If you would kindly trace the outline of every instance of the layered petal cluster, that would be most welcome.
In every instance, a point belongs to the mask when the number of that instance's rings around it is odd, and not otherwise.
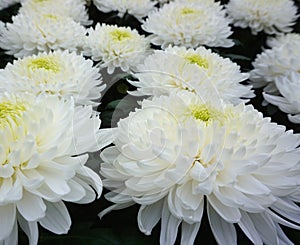
[[[131,84],[137,87],[137,91],[130,92],[135,95],[151,95],[158,96],[163,94],[167,94],[173,91],[187,90],[195,93],[204,98],[209,98],[213,92],[220,98],[230,103],[237,104],[255,96],[250,86],[239,84],[249,78],[249,73],[242,73],[239,66],[227,58],[222,57],[208,49],[201,47],[196,49],[174,46],[176,47],[169,47],[163,51],[156,51],[145,59],[144,63],[137,67],[137,72],[133,74],[139,81],[130,81]]]
[[[13,5],[21,1],[17,0],[2,0],[0,3],[0,10],[4,9]]]
[[[142,18],[146,16],[152,11],[155,9],[155,5],[156,3],[155,1],[147,0],[133,0],[129,1],[125,0],[93,0],[94,5],[101,11],[107,13],[107,12],[116,11],[118,12],[118,16],[122,18],[126,13],[127,13],[135,17],[142,22]]]
[[[292,27],[295,23],[298,17],[297,12],[297,8],[292,0],[273,0],[269,1],[257,0],[230,0],[226,7],[229,15],[233,20],[233,24],[238,27],[245,28],[249,27],[254,35],[262,31],[268,34],[276,34],[284,32],[285,33],[292,31]]]
[[[250,78],[254,87],[264,87],[264,91],[271,94],[278,94],[278,89],[274,81],[280,76],[284,76],[292,72],[300,72],[300,53],[296,51],[300,49],[300,34],[290,33],[268,40],[268,44],[269,44],[271,48],[265,50],[260,54],[258,54],[256,58],[252,64],[254,68],[250,73]]]
[[[285,225],[296,229],[300,228],[296,223],[300,222],[300,209],[293,201],[300,201],[299,190],[299,160],[300,152],[298,148],[300,137],[291,131],[285,131],[285,127],[270,122],[270,118],[265,118],[251,106],[247,106],[241,103],[237,106],[220,104],[207,104],[191,94],[180,97],[172,95],[141,102],[141,107],[124,119],[120,120],[114,142],[115,146],[107,147],[101,154],[102,159],[101,172],[104,178],[103,183],[105,187],[111,190],[105,197],[115,204],[103,211],[100,216],[114,209],[121,209],[136,203],[141,205],[138,214],[138,223],[141,231],[148,235],[160,220],[161,225],[160,244],[174,244],[181,223],[181,244],[193,244],[201,223],[203,212],[207,213],[209,223],[216,240],[220,244],[237,244],[236,224],[254,244],[291,244],[279,225]]]
[[[109,74],[113,73],[115,68],[120,67],[123,71],[127,72],[134,69],[138,64],[142,63],[145,58],[150,52],[150,42],[144,35],[140,35],[137,30],[133,29],[129,27],[119,27],[115,25],[109,25],[96,23],[98,24],[95,27],[88,30],[88,36],[85,43],[84,50],[84,54],[92,57],[92,59],[96,61],[100,61],[100,67],[106,67]]]
[[[182,46],[195,48],[201,45],[205,45],[211,47],[230,47],[234,45],[233,41],[228,38],[232,32],[229,25],[230,21],[225,16],[225,12],[219,3],[213,3],[209,4],[200,2],[193,2],[172,2],[168,4],[165,4],[158,10],[151,12],[146,20],[142,25],[142,27],[146,32],[151,33],[150,37],[153,44],[161,46],[164,49],[170,45]]]
[[[29,238],[29,244],[37,244],[38,238],[38,223],[49,231],[59,234],[66,233],[70,227],[71,221],[68,211],[63,201],[78,203],[88,203],[93,201],[101,195],[102,187],[101,177],[84,165],[88,158],[87,152],[96,150],[110,143],[110,138],[108,131],[99,130],[101,121],[98,114],[93,111],[91,106],[74,107],[73,100],[60,99],[56,96],[42,94],[37,97],[26,93],[12,95],[5,93],[0,99],[0,194],[0,211],[1,215],[0,234],[0,242],[6,244],[17,244],[18,228],[18,223]]]
[[[97,67],[94,67],[92,61],[74,53],[70,53],[67,51],[62,51],[58,50],[48,53],[40,53],[36,55],[26,57],[16,60],[12,63],[8,63],[4,69],[0,70],[0,92],[4,92],[7,91],[12,93],[19,92],[28,92],[37,95],[44,92],[57,95],[64,98],[74,97],[76,104],[88,105],[90,104],[97,105],[96,100],[99,100],[101,96],[101,92],[105,87],[105,85],[100,86],[103,81]]]
[[[89,18],[86,7],[86,0],[44,0],[40,1],[34,0],[21,0],[22,5],[18,12],[21,14],[51,14],[70,17],[75,21],[87,26],[93,22],[89,20]]]
[[[274,105],[278,106],[280,110],[288,114],[288,118],[291,122],[300,124],[300,104],[299,100],[300,88],[300,72],[292,72],[285,76],[281,76],[275,79],[275,83],[280,95],[274,95],[266,93],[264,95],[265,100]]]
[[[61,15],[51,14],[20,14],[12,17],[12,23],[4,23],[6,24],[0,28],[0,47],[5,50],[7,54],[17,57],[22,57],[39,53],[40,52],[47,52],[59,49],[79,52],[81,50],[86,33],[86,29],[70,17],[62,17]]]

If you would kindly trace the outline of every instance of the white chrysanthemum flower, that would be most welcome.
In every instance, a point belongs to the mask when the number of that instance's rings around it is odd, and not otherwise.
[[[86,0],[41,0],[43,1],[37,0],[21,0],[22,5],[18,12],[21,14],[28,14],[26,15],[35,14],[51,14],[70,17],[77,22],[79,22],[84,25],[92,24],[92,21],[90,21],[85,4],[86,4]]]
[[[230,21],[225,17],[225,12],[219,3],[215,3],[210,5],[203,3],[194,3],[173,2],[164,5],[160,9],[149,14],[147,20],[143,23],[142,27],[146,32],[151,33],[151,42],[156,45],[160,45],[163,49],[170,45],[182,46],[195,48],[201,45],[204,45],[212,47],[230,47],[234,45],[233,41],[227,38],[232,34],[229,24]]]
[[[19,0],[1,0],[0,3],[0,10],[4,9],[13,5],[20,2]]]
[[[277,34],[283,32],[291,32],[292,30],[291,26],[294,25],[298,17],[297,12],[297,8],[292,0],[272,0],[268,1],[260,0],[230,0],[226,7],[229,15],[233,20],[233,24],[238,27],[245,28],[250,27],[252,34],[256,35],[259,32],[263,31],[268,34]]]
[[[237,244],[236,224],[254,244],[291,244],[279,225],[284,225],[298,229],[300,208],[292,201],[300,202],[299,189],[299,161],[300,153],[298,148],[300,137],[289,131],[285,131],[285,127],[270,122],[270,118],[263,118],[262,114],[253,108],[242,103],[237,106],[227,105],[215,107],[198,101],[190,95],[182,100],[173,95],[142,102],[142,108],[131,113],[129,117],[121,120],[114,141],[115,146],[105,148],[100,157],[105,161],[101,165],[104,186],[111,190],[105,197],[115,204],[101,213],[100,217],[111,210],[124,208],[136,203],[141,205],[138,215],[138,224],[141,231],[149,235],[156,224],[161,220],[160,244],[174,244],[181,223],[181,245],[193,244],[201,223],[203,212],[207,212],[210,226],[218,244]]]
[[[212,52],[208,49],[201,47],[194,49],[187,49],[184,47],[170,47],[163,51],[157,51],[145,59],[144,64],[138,65],[135,75],[138,81],[130,81],[131,84],[138,87],[137,91],[130,92],[134,95],[150,95],[159,96],[163,94],[168,94],[172,91],[188,90],[202,96],[204,98],[211,97],[212,90],[216,92],[218,97],[228,102],[236,104],[247,101],[243,99],[255,97],[250,86],[239,84],[250,76],[248,73],[242,73],[239,66],[227,58],[223,58],[217,54]],[[208,95],[204,95],[207,91]]]
[[[13,17],[13,23],[6,23],[5,28],[1,28],[0,37],[0,47],[5,50],[7,54],[17,57],[22,57],[39,53],[40,52],[48,52],[51,50],[55,50],[59,49],[79,52],[81,50],[86,33],[86,29],[69,17],[64,17],[52,14],[30,15],[20,14]]]
[[[127,13],[135,17],[139,20],[141,21],[143,17],[147,16],[150,12],[154,10],[156,2],[154,2],[150,0],[130,0],[132,1],[124,0],[93,0],[94,5],[101,11],[107,13],[107,12],[116,11],[118,12],[118,16],[122,18],[126,13]]]
[[[286,113],[288,113],[288,118],[291,122],[296,123],[300,123],[300,103],[299,99],[300,89],[300,73],[298,72],[291,72],[291,73],[285,76],[278,77],[275,79],[275,83],[277,88],[280,93],[281,96],[278,96],[270,94],[265,93],[264,98],[270,103],[275,105],[279,107],[280,110]]]
[[[252,64],[254,68],[250,73],[250,78],[254,87],[264,87],[264,91],[271,94],[278,94],[278,89],[274,82],[277,77],[285,75],[293,71],[298,72],[300,71],[300,52],[296,52],[300,49],[300,35],[295,33],[292,34],[288,34],[271,39],[267,42],[272,48],[264,50],[261,54],[258,54],[256,58]]]
[[[104,24],[100,25],[99,22],[95,27],[88,30],[88,35],[84,49],[85,55],[90,56],[96,61],[100,61],[100,67],[108,67],[108,73],[111,75],[116,67],[120,67],[123,71],[127,72],[135,68],[138,64],[142,63],[145,58],[150,52],[150,42],[144,35],[140,35],[136,30],[129,27],[119,27],[115,25],[108,25]]]
[[[55,96],[42,94],[37,97],[29,94],[24,93],[16,95],[4,94],[0,99],[0,132],[1,136],[0,151],[0,211],[1,215],[0,234],[0,242],[6,244],[17,244],[18,223],[30,239],[29,244],[37,244],[38,238],[38,224],[50,231],[57,234],[65,233],[70,229],[71,219],[63,201],[78,203],[90,203],[101,195],[102,187],[101,177],[84,165],[88,158],[87,152],[97,151],[111,142],[110,130],[99,130],[101,122],[97,113],[93,111],[91,106],[74,107],[74,100],[63,100]]]
[[[92,61],[74,53],[70,53],[67,51],[58,51],[60,50],[48,53],[40,53],[37,55],[29,56],[22,59],[15,60],[13,64],[8,63],[5,69],[0,70],[0,92],[4,92],[7,91],[12,93],[19,92],[29,92],[37,95],[44,92],[51,94],[55,94],[61,97],[67,98],[74,97],[75,103],[85,105],[97,105],[101,96],[101,92],[105,87],[105,85],[101,86],[102,80],[98,68],[94,67]]]
[[[279,47],[285,45],[299,45],[300,41],[300,34],[298,33],[286,33],[288,34],[278,35],[275,37],[274,38],[270,37],[267,40],[267,44],[270,48]]]

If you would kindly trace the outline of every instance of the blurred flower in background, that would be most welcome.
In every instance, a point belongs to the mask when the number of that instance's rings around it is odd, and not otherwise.
[[[269,1],[255,0],[230,0],[226,7],[227,11],[229,15],[233,20],[233,24],[238,27],[245,28],[249,27],[254,35],[255,35],[259,32],[263,31],[268,34],[276,34],[288,32],[292,32],[292,27],[295,23],[298,17],[297,12],[297,8],[292,0],[273,0]]]
[[[106,13],[109,12],[113,11],[117,11],[119,17],[122,17],[127,13],[135,17],[142,22],[142,18],[146,16],[152,11],[155,9],[155,5],[156,3],[155,1],[147,0],[130,0],[132,1],[124,0],[93,0],[93,2],[97,8],[101,11]]]

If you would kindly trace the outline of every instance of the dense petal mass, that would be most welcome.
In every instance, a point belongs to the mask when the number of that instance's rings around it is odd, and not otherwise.
[[[155,9],[154,5],[156,4],[155,1],[147,0],[130,0],[132,1],[124,0],[93,0],[94,5],[101,11],[107,13],[107,12],[116,11],[118,12],[119,17],[122,17],[127,13],[135,17],[142,22],[142,18],[146,16],[152,11]]]
[[[280,95],[274,95],[266,93],[264,94],[264,98],[270,103],[278,106],[280,110],[284,112],[289,114],[288,117],[291,122],[296,123],[300,123],[300,105],[299,101],[300,85],[300,72],[292,72],[284,76],[280,76],[275,79],[275,83]]]
[[[251,27],[252,34],[256,35],[259,32],[263,31],[268,34],[276,34],[284,32],[284,33],[293,31],[291,25],[294,25],[298,17],[297,12],[297,8],[292,0],[273,0],[269,1],[257,0],[230,0],[227,6],[227,11],[229,15],[233,20],[234,25],[243,28]]]
[[[38,239],[37,223],[39,223],[47,229],[58,234],[65,233],[69,230],[71,222],[68,212],[63,202],[88,203],[101,195],[102,189],[102,183],[100,177],[85,165],[88,158],[87,152],[97,151],[111,142],[111,136],[106,132],[102,133],[100,129],[100,122],[99,115],[93,111],[91,106],[74,107],[74,103],[72,99],[65,100],[53,95],[47,95],[42,93],[36,97],[28,93],[19,93],[14,95],[5,93],[0,97],[0,178],[0,210],[2,219],[1,223],[0,242],[11,242],[16,240],[16,221],[28,236],[30,244],[36,244]],[[78,128],[78,124],[87,127],[84,131]],[[108,138],[102,142],[103,135]]]
[[[269,39],[267,42],[270,48],[265,50],[260,54],[258,54],[256,58],[252,64],[254,68],[250,73],[250,79],[254,87],[264,87],[264,91],[270,94],[275,95],[279,92],[275,82],[276,78],[287,75],[291,72],[300,72],[300,53],[295,51],[300,49],[300,35],[296,33],[290,33],[284,35],[278,36],[274,38]]]
[[[167,94],[173,91],[187,90],[195,93],[204,99],[210,97],[212,93],[216,93],[217,96],[227,102],[237,104],[243,101],[248,101],[245,99],[254,97],[254,94],[250,86],[239,84],[250,76],[248,73],[242,73],[239,66],[227,58],[223,58],[210,50],[202,47],[196,49],[181,47],[169,47],[163,51],[156,51],[145,59],[144,63],[138,66],[134,76],[139,80],[130,82],[139,89],[130,93],[137,95],[151,95],[158,96],[162,94]]]
[[[101,93],[105,86],[100,86],[102,82],[101,77],[97,68],[93,66],[93,62],[80,55],[66,51],[60,51],[59,50],[49,53],[40,53],[36,55],[26,57],[14,61],[13,64],[9,63],[6,65],[5,69],[0,70],[0,92],[29,92],[37,95],[44,92],[46,93],[53,94],[66,98],[74,97],[76,104],[81,104],[86,105],[90,104],[97,105],[95,100],[99,100]]]
[[[187,92],[141,101],[141,107],[119,122],[118,131],[114,140],[115,146],[106,148],[100,155],[104,161],[101,166],[104,186],[111,190],[105,197],[117,205],[107,210],[123,208],[136,202],[141,205],[138,217],[139,229],[146,234],[150,234],[154,226],[161,220],[160,244],[174,244],[181,223],[181,244],[192,244],[198,232],[204,210],[207,212],[211,229],[218,243],[236,244],[237,238],[234,224],[238,224],[250,240],[258,244],[276,244],[283,236],[279,224],[299,229],[300,227],[290,221],[300,224],[299,216],[300,210],[291,200],[298,201],[297,195],[299,187],[299,136],[274,123],[250,106],[213,103],[205,103],[199,97]]]
[[[88,30],[88,36],[86,40],[84,50],[84,54],[92,57],[92,59],[96,61],[100,61],[100,67],[106,67],[109,74],[113,73],[115,68],[120,67],[123,71],[127,72],[132,70],[139,64],[143,61],[150,51],[150,43],[148,39],[144,36],[139,34],[136,30],[129,27],[119,27],[115,25],[111,25],[101,24],[98,23],[95,27]]]
[[[53,14],[63,16],[67,16],[80,23],[84,25],[88,25],[92,23],[89,19],[87,11],[85,6],[86,2],[85,0],[45,0],[41,1],[31,0],[21,0],[21,8],[19,9],[19,13],[28,14]]]
[[[150,35],[152,44],[161,46],[164,49],[170,45],[182,46],[195,48],[201,45],[205,45],[211,47],[231,47],[234,43],[228,38],[232,33],[229,26],[229,19],[225,19],[225,12],[219,3],[213,3],[209,4],[205,3],[191,1],[193,2],[173,2],[164,5],[158,10],[151,12],[146,20],[141,27],[147,32],[152,34]]]
[[[86,29],[77,22],[74,21],[71,17],[52,14],[40,14],[19,14],[12,17],[12,23],[5,23],[5,25],[0,28],[0,47],[5,50],[7,54],[17,57],[22,57],[39,53],[40,52],[47,52],[59,49],[79,52],[81,50],[86,33]]]

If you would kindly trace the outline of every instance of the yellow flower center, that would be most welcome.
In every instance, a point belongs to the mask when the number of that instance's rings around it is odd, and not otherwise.
[[[222,124],[223,124],[226,119],[228,115],[226,115],[222,112],[203,104],[197,105],[195,104],[190,106],[190,115],[197,120],[203,121],[204,122],[208,124],[209,122],[213,121],[217,121]]]
[[[56,20],[58,20],[58,16],[51,14],[44,14],[43,17],[46,18]]]
[[[20,102],[16,103],[17,102],[5,101],[0,103],[0,128],[4,128],[8,126],[12,121],[18,124],[18,121],[22,114],[26,109],[26,105],[24,103]]]
[[[212,117],[211,113],[208,108],[204,105],[200,105],[200,106],[193,105],[191,108],[191,112],[193,117],[198,120],[200,120],[206,122]]]
[[[180,15],[187,15],[196,13],[196,11],[194,9],[186,7],[185,7],[183,8],[182,8],[180,13],[182,14]]]
[[[208,69],[209,64],[208,64],[207,60],[201,57],[201,56],[197,54],[193,54],[191,55],[187,55],[185,58],[189,63],[198,65],[198,66],[203,68]]]
[[[58,62],[52,57],[42,57],[40,58],[36,58],[30,61],[29,65],[28,63],[28,68],[34,71],[37,70],[42,69],[56,73],[57,73],[60,71],[60,67]]]
[[[111,36],[114,41],[118,41],[120,42],[125,40],[131,37],[131,33],[129,31],[125,30],[115,29],[117,30],[113,30],[110,34]]]

